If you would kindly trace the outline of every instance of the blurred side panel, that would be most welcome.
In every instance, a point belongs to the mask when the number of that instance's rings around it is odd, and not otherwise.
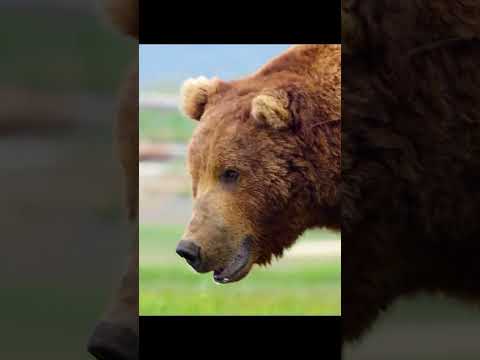
[[[0,312],[2,327],[0,357],[6,359],[89,359],[86,349],[87,339],[118,284],[127,265],[132,235],[137,233],[137,223],[128,223],[123,196],[124,181],[114,143],[114,125],[118,90],[137,57],[137,43],[115,31],[104,14],[104,3],[92,0],[44,1],[3,1],[0,10],[0,30],[3,35],[0,91],[2,102],[0,109],[0,155],[1,159],[0,226],[3,243],[1,255],[2,305]]]

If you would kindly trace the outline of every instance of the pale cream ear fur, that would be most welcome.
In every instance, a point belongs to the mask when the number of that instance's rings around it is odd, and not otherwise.
[[[183,84],[180,92],[181,96],[181,109],[184,114],[192,119],[199,120],[204,112],[205,106],[207,103],[209,94],[213,87],[215,79],[208,79],[201,75],[200,77],[188,79]]]
[[[252,101],[252,108],[251,112],[254,119],[255,119],[260,123],[266,124],[276,129],[283,129],[289,127],[291,118],[290,113],[288,108],[289,104],[288,95],[283,91],[276,90],[278,91],[268,91],[256,96]]]

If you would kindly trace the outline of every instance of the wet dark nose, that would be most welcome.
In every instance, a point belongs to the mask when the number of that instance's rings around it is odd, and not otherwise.
[[[200,264],[200,247],[193,242],[188,240],[181,240],[176,249],[176,253],[180,256],[186,259],[186,260],[194,269],[198,271]]]

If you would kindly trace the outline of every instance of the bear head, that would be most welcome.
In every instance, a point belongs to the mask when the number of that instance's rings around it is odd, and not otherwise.
[[[340,177],[339,148],[332,154],[328,140],[304,124],[312,123],[311,119],[329,118],[317,105],[319,101],[302,81],[301,77],[283,74],[282,76],[258,76],[237,81],[225,82],[216,78],[210,79],[203,77],[187,80],[182,87],[182,105],[185,115],[199,122],[189,145],[187,162],[191,177],[194,202],[192,217],[177,248],[177,252],[197,271],[202,273],[213,271],[215,282],[222,283],[238,281],[247,275],[254,264],[267,265],[273,256],[281,256],[283,250],[291,245],[305,229],[319,224],[334,227],[337,222],[338,198],[334,179]]]

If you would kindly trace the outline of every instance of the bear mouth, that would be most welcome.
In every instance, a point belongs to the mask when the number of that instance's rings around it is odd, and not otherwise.
[[[247,236],[242,242],[239,251],[235,255],[231,261],[225,267],[217,269],[213,273],[213,277],[214,281],[220,284],[224,284],[233,282],[237,281],[241,279],[247,275],[252,265],[251,254],[252,240],[250,236]]]

